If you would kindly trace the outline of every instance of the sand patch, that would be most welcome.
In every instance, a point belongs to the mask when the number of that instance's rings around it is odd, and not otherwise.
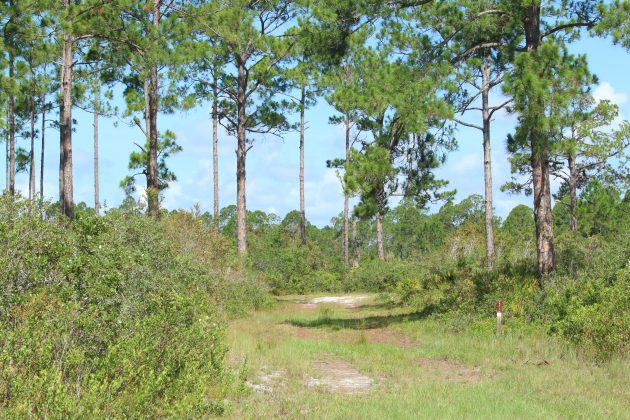
[[[350,308],[356,308],[359,303],[368,299],[369,299],[369,296],[327,296],[315,298],[309,301],[308,304],[334,304],[343,305]]]
[[[309,376],[305,378],[304,382],[307,387],[322,387],[326,389],[330,392],[348,394],[353,394],[367,392],[372,386],[374,382],[371,378],[362,374],[349,363],[339,359],[330,358],[313,362],[314,376]]]
[[[270,370],[264,366],[259,373],[256,381],[248,380],[244,384],[251,389],[259,393],[273,393],[275,388],[286,385],[286,370],[282,368],[274,370]]]

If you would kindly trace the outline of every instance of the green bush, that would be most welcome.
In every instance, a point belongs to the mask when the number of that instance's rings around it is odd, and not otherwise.
[[[275,294],[294,293],[306,293],[320,291],[336,291],[342,288],[341,281],[343,270],[340,264],[323,254],[316,242],[308,241],[304,247],[272,239],[270,242],[254,243],[250,252],[249,263],[250,270],[263,277]]]
[[[592,352],[597,359],[602,360],[618,355],[626,355],[630,353],[630,263],[627,268],[620,270],[611,285],[601,279],[589,280],[560,287],[550,292],[547,305],[554,308],[550,312],[555,312],[556,318],[552,325],[552,331],[561,335],[573,342]]]
[[[398,260],[384,261],[376,259],[364,260],[359,267],[351,270],[348,274],[345,283],[345,290],[351,291],[393,292],[400,281],[418,279],[419,277],[414,264]]]
[[[222,364],[226,350],[224,335],[226,316],[263,304],[265,293],[259,282],[239,277],[235,281],[224,274],[227,267],[219,255],[227,249],[223,239],[201,228],[194,216],[181,215],[157,221],[127,211],[115,210],[100,218],[88,212],[79,212],[72,224],[47,207],[3,196],[0,200],[0,263],[4,268],[0,273],[0,418],[33,417],[202,417],[223,413],[227,395],[237,388],[232,373]]]

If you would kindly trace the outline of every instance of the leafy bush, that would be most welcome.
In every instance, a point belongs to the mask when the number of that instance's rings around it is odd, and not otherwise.
[[[262,276],[275,294],[290,293],[305,293],[319,291],[335,291],[341,289],[341,277],[343,270],[339,262],[324,255],[316,242],[309,241],[303,246],[285,242],[277,236],[272,236],[268,241],[254,242],[251,247],[249,265],[252,271]]]
[[[3,196],[0,200],[0,263],[4,268],[0,274],[0,417],[178,417],[183,415],[197,417],[219,414],[225,410],[225,397],[236,388],[232,373],[222,364],[226,350],[224,335],[226,313],[236,313],[263,304],[265,293],[259,282],[240,276],[236,279],[227,278],[221,270],[230,264],[229,258],[222,259],[221,254],[229,254],[225,241],[201,227],[195,215],[179,214],[157,222],[129,211],[113,210],[100,219],[89,212],[79,212],[72,224],[47,207]]]
[[[597,359],[604,360],[616,355],[626,355],[630,353],[630,264],[624,269],[620,270],[611,285],[600,279],[590,279],[580,282],[567,282],[555,286],[546,291],[547,296],[545,304],[547,314],[552,314],[551,325],[551,331],[560,335],[590,351]]]
[[[370,259],[363,262],[359,267],[354,269],[349,272],[345,282],[345,289],[349,291],[358,291],[389,292],[394,291],[397,285],[401,282],[418,278],[418,274],[415,270],[415,265],[410,263],[404,262],[399,260],[383,261],[376,259]]]
[[[546,326],[552,334],[557,334],[585,349],[601,360],[617,355],[627,354],[630,347],[630,285],[627,263],[630,259],[630,226],[619,222],[615,231],[589,236],[578,232],[562,231],[556,238],[557,272],[547,280],[545,288],[540,289],[536,275],[536,255],[531,210],[521,205],[514,210],[498,232],[496,239],[497,257],[495,272],[488,272],[483,265],[484,252],[483,233],[479,224],[465,224],[450,232],[441,246],[417,258],[409,271],[402,273],[391,268],[411,263],[393,262],[369,265],[356,272],[367,278],[371,275],[380,284],[389,285],[388,278],[397,278],[396,291],[401,302],[415,310],[441,313],[469,327],[479,320],[492,318],[496,301],[502,299],[509,322],[530,322]]]

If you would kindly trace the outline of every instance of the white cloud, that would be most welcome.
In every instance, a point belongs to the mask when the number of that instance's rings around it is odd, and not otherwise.
[[[162,206],[169,209],[182,209],[187,210],[191,208],[194,203],[193,203],[185,193],[182,186],[179,182],[174,182],[169,184],[169,188],[163,192],[163,199]]]
[[[621,106],[625,104],[628,100],[628,95],[625,93],[616,91],[614,87],[610,83],[606,82],[601,82],[596,88],[593,93],[593,97],[594,97],[596,101],[608,100],[614,104]]]

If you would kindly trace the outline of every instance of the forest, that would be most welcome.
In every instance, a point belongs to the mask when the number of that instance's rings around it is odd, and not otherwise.
[[[594,94],[600,82],[589,61],[574,45],[585,39],[604,40],[620,55],[630,53],[630,0],[299,0],[4,0],[0,4],[0,141],[5,143],[6,184],[0,199],[0,418],[212,418],[304,418],[439,418],[560,417],[625,418],[630,394],[630,125],[618,103]],[[209,110],[207,137],[194,140],[211,144],[211,156],[197,156],[210,162],[212,196],[191,197],[212,207],[166,208],[163,197],[179,180],[171,162],[184,149],[170,119],[204,107]],[[249,188],[248,165],[262,157],[260,142],[285,140],[295,134],[299,163],[294,178],[300,201],[285,215],[247,207],[252,195],[273,193]],[[100,145],[105,124],[114,130],[133,129],[142,140],[121,139],[133,146],[126,176],[115,182],[126,198],[112,207],[104,197]],[[316,159],[336,176],[343,199],[328,226],[309,221],[308,160]],[[458,200],[455,179],[439,172],[464,140],[463,129],[479,145],[480,191]],[[335,126],[344,154],[321,159],[312,126]],[[220,183],[221,144],[233,144],[235,183]],[[500,217],[493,194],[494,188],[529,199]],[[511,179],[496,186],[494,150],[506,150]],[[93,178],[92,202],[75,202],[77,179]],[[502,115],[516,122],[508,136],[495,135]],[[91,147],[90,165],[77,164],[77,145]],[[233,185],[235,202],[220,202],[220,186]],[[59,171],[50,172],[46,156],[59,154]],[[323,102],[332,112],[324,117],[313,110]],[[609,56],[605,64],[614,68],[616,57]]]

